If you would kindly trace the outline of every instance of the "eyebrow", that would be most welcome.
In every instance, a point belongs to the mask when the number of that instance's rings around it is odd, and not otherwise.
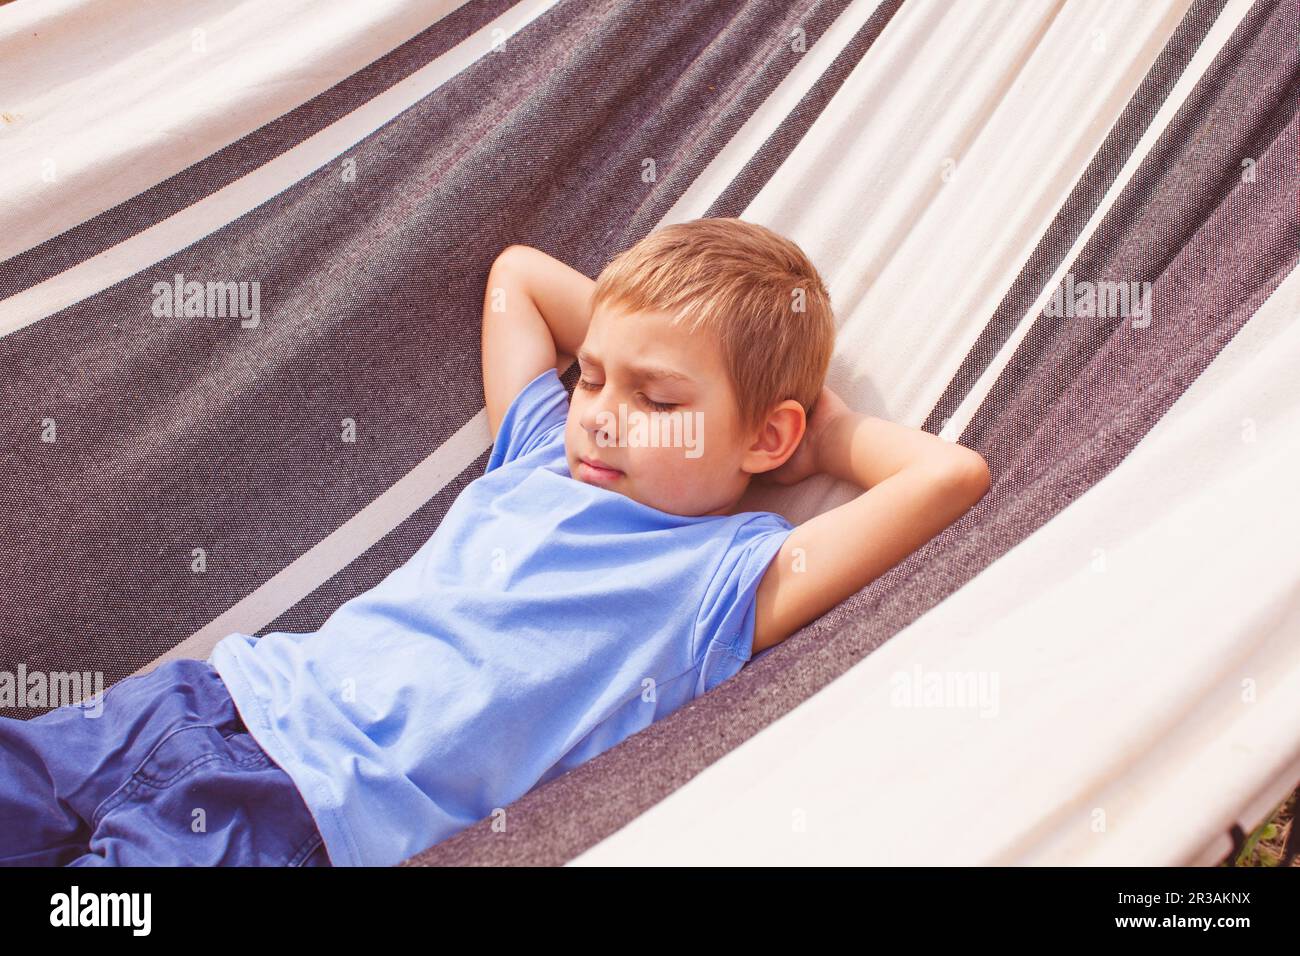
[[[685,383],[692,383],[693,379],[682,373],[672,369],[659,366],[629,365],[628,369],[634,377],[644,381],[679,381]],[[603,367],[599,359],[586,349],[580,348],[575,356],[581,361],[594,364]]]

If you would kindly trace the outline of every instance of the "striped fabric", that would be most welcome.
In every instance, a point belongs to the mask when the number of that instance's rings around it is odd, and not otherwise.
[[[505,244],[534,244],[594,277],[612,256],[660,225],[705,216],[743,216],[795,238],[827,277],[840,326],[829,382],[856,409],[961,440],[990,461],[994,488],[976,508],[903,563],[697,701],[506,808],[505,830],[483,821],[407,864],[810,863],[1206,863],[1218,858],[1300,778],[1300,518],[1292,477],[1300,468],[1300,224],[1296,192],[1300,9],[1293,0],[561,0],[196,2],[143,12],[128,0],[45,0],[0,7],[0,605],[0,670],[102,671],[106,685],[175,657],[203,657],[228,632],[309,631],[413,555],[487,460],[490,442],[482,401],[479,316],[487,267]],[[858,490],[823,476],[749,499],[796,522],[849,499]],[[184,314],[188,283],[233,283],[235,310]]]

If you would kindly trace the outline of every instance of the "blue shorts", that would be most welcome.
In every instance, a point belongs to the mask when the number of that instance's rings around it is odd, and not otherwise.
[[[219,674],[206,660],[176,659],[113,685],[98,702],[60,707],[28,721],[0,716],[0,865],[330,866],[328,855],[314,821],[291,779],[249,735]]]

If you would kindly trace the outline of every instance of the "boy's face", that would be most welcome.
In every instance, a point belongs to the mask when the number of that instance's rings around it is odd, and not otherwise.
[[[770,451],[764,452],[763,428],[750,435],[740,432],[738,404],[716,343],[710,334],[670,326],[667,313],[627,313],[602,306],[594,312],[578,358],[581,377],[573,393],[565,434],[567,460],[572,478],[614,491],[662,511],[687,516],[732,514],[753,472],[773,467]],[[613,470],[595,468],[601,463]]]

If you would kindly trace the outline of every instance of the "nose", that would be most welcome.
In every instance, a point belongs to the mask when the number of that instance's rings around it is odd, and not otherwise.
[[[582,426],[589,434],[594,442],[599,445],[612,445],[618,442],[618,427],[617,400],[609,387],[602,387],[598,393],[591,393],[583,410],[580,420]]]

